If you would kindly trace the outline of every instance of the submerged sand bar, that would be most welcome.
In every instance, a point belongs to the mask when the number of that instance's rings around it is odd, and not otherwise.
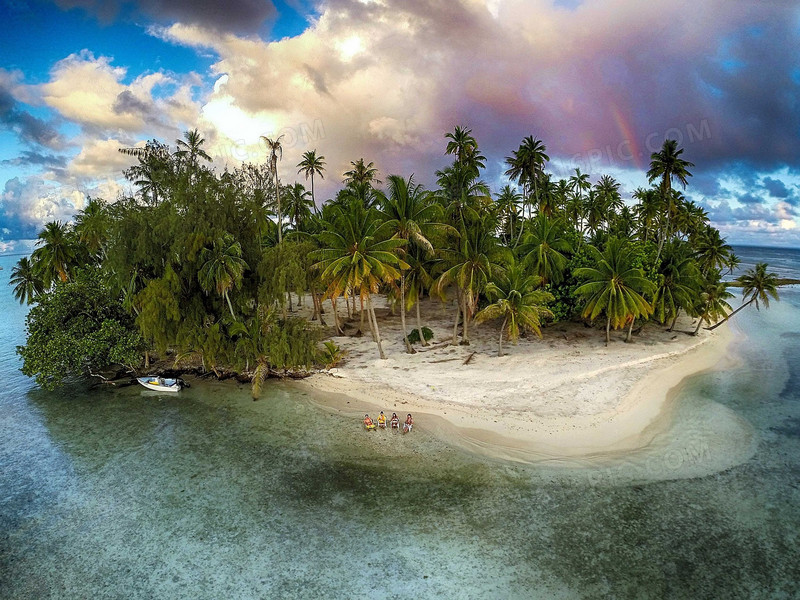
[[[387,359],[381,361],[368,332],[362,337],[338,337],[334,340],[349,352],[347,360],[340,368],[308,378],[303,384],[328,394],[343,394],[377,410],[436,415],[446,421],[417,419],[418,426],[430,428],[458,443],[494,457],[529,462],[570,457],[610,456],[644,447],[669,424],[670,394],[688,376],[716,367],[733,337],[726,325],[712,332],[701,329],[697,337],[682,332],[693,330],[690,318],[679,319],[675,333],[649,323],[631,344],[622,342],[623,334],[615,331],[611,344],[605,348],[603,332],[576,324],[556,325],[545,330],[543,340],[532,336],[504,349],[508,355],[497,357],[497,327],[486,323],[477,330],[469,347],[444,344],[453,327],[447,327],[450,311],[431,305],[425,313],[438,315],[433,322],[435,346],[412,355],[405,354],[397,317],[382,319]]]

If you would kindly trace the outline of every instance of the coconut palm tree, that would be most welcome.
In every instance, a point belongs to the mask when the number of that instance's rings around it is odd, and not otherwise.
[[[778,302],[779,298],[778,292],[779,278],[777,274],[767,272],[768,264],[763,262],[756,264],[754,268],[748,270],[742,275],[736,279],[736,283],[742,287],[742,305],[724,318],[725,322],[743,309],[751,304],[755,304],[756,309],[760,310],[759,303],[763,303],[765,308],[769,308],[770,297]],[[721,324],[721,322],[709,328],[713,330]]]
[[[430,240],[431,233],[436,229],[443,230],[446,226],[436,221],[440,211],[440,206],[432,201],[429,195],[422,186],[413,181],[413,175],[406,180],[398,175],[390,175],[388,180],[389,194],[378,193],[385,230],[394,238],[401,239],[408,242],[397,250],[402,256],[414,245],[429,254],[433,254],[433,246]],[[400,293],[401,321],[407,353],[415,353],[408,339],[406,324],[406,291],[405,272],[401,270],[400,279]]]
[[[708,275],[713,269],[721,269],[728,266],[733,255],[733,249],[721,236],[718,230],[710,226],[706,226],[696,238],[694,242],[695,256],[704,275]]]
[[[509,185],[505,185],[497,196],[496,203],[498,216],[500,220],[503,234],[506,238],[506,244],[510,245],[511,241],[515,239],[514,230],[515,224],[520,220],[520,203],[522,198],[520,194]]]
[[[312,150],[304,152],[301,162],[297,164],[298,170],[298,174],[303,173],[307,179],[311,177],[311,196],[315,211],[317,210],[316,206],[314,180],[315,173],[324,179],[325,164],[325,156],[316,156],[316,150]]]
[[[538,204],[538,187],[543,175],[546,164],[550,159],[546,152],[546,147],[542,141],[530,136],[526,136],[517,150],[512,152],[512,157],[506,157],[505,161],[509,168],[505,174],[525,188],[527,186],[532,192],[532,198],[528,197],[529,217],[531,216],[532,204]]]
[[[672,331],[674,327],[681,309],[690,312],[695,303],[700,291],[701,275],[696,263],[686,243],[676,241],[665,244],[663,255],[658,268],[658,282],[653,299],[654,316],[662,324],[671,319],[668,331]]]
[[[352,168],[344,173],[343,183],[348,186],[355,184],[381,185],[382,181],[376,178],[378,171],[373,162],[365,163],[363,157],[355,161],[351,161]]]
[[[22,257],[12,270],[9,284],[14,286],[13,291],[14,297],[22,304],[32,304],[36,299],[44,290],[44,285],[34,266],[31,262],[28,257]]]
[[[518,250],[524,265],[532,267],[533,273],[540,278],[542,285],[549,283],[560,283],[568,261],[566,255],[572,252],[572,247],[565,235],[562,219],[551,219],[544,214],[539,214],[531,222],[526,235]]]
[[[638,202],[634,209],[636,216],[637,216],[640,230],[640,238],[647,243],[650,232],[657,226],[659,218],[663,211],[663,200],[655,189],[647,189],[639,187],[635,190],[632,195]]]
[[[245,270],[249,268],[247,264],[242,258],[242,248],[240,242],[234,240],[233,236],[227,233],[215,240],[211,248],[203,248],[199,256],[201,266],[198,272],[198,281],[202,289],[208,294],[212,289],[226,300],[232,317],[236,319],[229,295],[231,290],[240,287]]]
[[[684,188],[688,185],[687,179],[693,175],[687,169],[694,166],[694,164],[681,158],[684,149],[678,149],[676,140],[669,139],[664,141],[661,151],[651,154],[650,168],[647,172],[647,176],[650,183],[660,178],[661,180],[660,187],[661,195],[666,207],[665,231],[660,240],[658,256],[659,256],[665,240],[670,234],[670,218],[674,211],[674,199],[671,193],[673,179],[678,180]]]
[[[197,166],[197,159],[200,158],[208,162],[213,160],[205,151],[202,147],[205,143],[205,139],[201,137],[197,129],[184,132],[184,140],[178,139],[176,142],[178,150],[173,154],[191,169]]]
[[[655,285],[644,277],[642,270],[634,265],[632,254],[624,241],[617,238],[610,238],[605,249],[602,253],[592,246],[589,247],[595,267],[575,269],[576,277],[589,280],[575,290],[576,295],[586,296],[587,302],[582,314],[584,318],[594,319],[602,313],[606,314],[606,346],[610,340],[610,327],[617,329],[629,323],[626,341],[630,341],[633,322],[637,317],[645,317],[652,313],[652,307],[642,295],[653,291]]]
[[[612,221],[612,217],[614,213],[622,208],[623,204],[619,190],[620,184],[611,177],[607,175],[603,175],[595,185],[596,198],[599,203],[599,207],[602,211],[608,229]]]
[[[344,294],[357,293],[366,303],[372,334],[378,348],[380,358],[385,359],[378,324],[372,304],[372,294],[377,293],[381,284],[392,284],[400,278],[400,270],[409,266],[396,255],[397,249],[406,244],[406,240],[397,238],[381,240],[379,213],[373,209],[368,209],[358,202],[352,202],[344,208],[338,209],[333,221],[326,224],[326,229],[317,235],[321,248],[312,252],[310,257],[317,262],[311,267],[320,271],[322,281],[328,283],[325,296],[334,300]],[[334,309],[334,319],[338,318]]]
[[[500,261],[502,251],[498,248],[496,238],[491,234],[496,228],[496,220],[491,213],[481,215],[473,214],[463,221],[455,247],[440,250],[447,268],[437,280],[436,287],[440,295],[451,283],[456,285],[458,309],[456,315],[452,345],[457,344],[457,327],[459,312],[463,317],[463,331],[462,344],[469,344],[469,324],[476,307],[479,294],[483,291],[487,283],[503,270]],[[475,213],[469,209],[467,213]]]
[[[57,220],[46,223],[43,230],[39,233],[36,248],[32,254],[31,259],[46,288],[50,287],[57,279],[63,282],[69,280],[69,272],[75,258],[76,252],[69,225]]]
[[[271,170],[273,175],[274,187],[276,199],[278,226],[278,242],[282,244],[282,214],[280,196],[280,188],[277,170],[277,163],[282,157],[282,150],[281,140],[285,135],[281,135],[274,140],[264,136],[261,137],[267,145],[269,153],[269,161]]]
[[[692,335],[697,335],[701,326],[704,321],[710,325],[713,321],[718,323],[708,329],[713,329],[727,321],[729,312],[733,309],[726,300],[735,296],[728,291],[728,283],[720,281],[718,272],[714,271],[707,276],[703,280],[698,313],[698,324]]]
[[[511,264],[505,272],[487,285],[485,292],[491,303],[475,315],[476,324],[492,319],[503,318],[499,336],[498,356],[503,357],[502,349],[504,332],[515,345],[521,331],[531,331],[541,338],[541,319],[553,316],[552,312],[545,307],[546,303],[553,300],[553,296],[548,292],[537,289],[541,283],[540,279],[536,276],[527,275],[521,265]]]
[[[449,140],[446,146],[445,154],[455,156],[455,161],[461,163],[477,150],[477,141],[472,135],[472,130],[457,125],[452,133],[446,133],[444,137]]]
[[[585,216],[584,203],[584,193],[589,191],[592,187],[589,179],[589,175],[581,172],[579,168],[575,168],[575,175],[570,176],[569,183],[571,194],[566,210],[567,216],[573,223],[580,236],[579,245],[583,237],[583,220]]]
[[[313,202],[310,192],[308,192],[301,183],[295,183],[284,188],[285,198],[285,210],[288,221],[293,225],[295,230],[300,230],[302,223],[311,217],[312,213]]]
[[[91,257],[97,259],[108,239],[110,223],[110,217],[106,206],[100,199],[89,198],[85,207],[75,217],[75,223],[73,231],[79,243],[85,247]]]

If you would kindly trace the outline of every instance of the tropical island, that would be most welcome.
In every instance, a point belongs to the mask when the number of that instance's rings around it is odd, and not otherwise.
[[[49,389],[77,377],[110,378],[109,367],[132,373],[172,370],[247,378],[257,398],[266,377],[305,377],[313,388],[445,416],[455,426],[488,431],[479,442],[526,450],[520,439],[558,446],[579,435],[583,441],[570,447],[576,454],[598,445],[632,444],[659,413],[667,395],[687,374],[714,366],[729,337],[706,332],[732,317],[730,285],[742,287],[743,307],[777,299],[778,276],[761,263],[731,283],[722,279],[740,263],[702,208],[682,195],[693,167],[673,139],[652,155],[647,176],[653,187],[633,192],[634,205],[623,203],[619,183],[606,174],[594,183],[577,168],[569,178],[556,179],[548,170],[545,144],[530,135],[505,159],[511,184],[494,193],[481,178],[486,160],[469,128],[457,127],[445,136],[444,151],[453,162],[436,173],[437,189],[426,190],[411,176],[390,175],[382,182],[373,162],[353,160],[335,197],[320,203],[314,196],[314,180],[327,176],[325,157],[310,149],[291,172],[312,184],[280,182],[281,139],[266,139],[268,162],[215,172],[198,131],[188,131],[175,148],[154,140],[141,147],[119,149],[137,160],[124,174],[137,191],[112,203],[91,197],[72,223],[51,222],[40,232],[35,252],[19,261],[10,279],[19,302],[30,304],[22,371]]]

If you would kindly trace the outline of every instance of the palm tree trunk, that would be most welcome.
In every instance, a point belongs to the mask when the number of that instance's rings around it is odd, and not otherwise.
[[[282,244],[282,215],[280,199],[279,185],[277,173],[277,166],[274,162],[273,171],[274,175],[276,198],[278,223],[278,241],[279,245]]]
[[[416,316],[417,324],[421,342],[424,347],[426,347],[429,345],[423,333],[420,311],[421,297],[421,292],[420,292],[417,299],[416,306]]]
[[[149,368],[150,364],[149,350],[148,352],[146,349],[145,354],[145,368]]]
[[[363,297],[360,297],[360,320],[359,331],[363,333],[364,327],[364,302]],[[371,325],[370,323],[370,327],[371,329]]]
[[[605,342],[606,347],[609,345],[610,341],[610,325],[611,319],[610,314],[607,318],[606,335],[606,344]]]
[[[632,317],[629,326],[625,340],[626,343],[630,343],[631,340],[632,330],[635,319],[636,318]]]
[[[287,294],[288,296],[289,312],[293,312],[293,308],[292,301],[291,291],[288,291]]]
[[[670,326],[667,331],[673,331],[675,325],[680,312],[680,308],[678,308],[672,321]]]
[[[353,317],[353,313],[351,310],[350,302],[348,298],[346,296],[345,299],[346,308],[348,319],[350,319]],[[353,297],[353,303],[354,301],[354,295]]]
[[[406,320],[405,293],[405,274],[401,272],[400,281],[401,279],[401,297],[400,301],[401,307],[401,324],[407,353],[412,354],[416,352],[411,345],[407,335]]]
[[[335,298],[331,297],[331,302],[334,319],[334,325],[338,335],[342,335],[343,332],[339,324],[338,313],[336,305],[336,301]]]
[[[462,338],[461,345],[469,345],[470,343],[468,329],[468,299],[467,301],[468,292],[465,291],[461,296],[462,300],[463,329],[462,334]]]
[[[456,306],[457,307],[453,329],[453,335],[451,343],[454,346],[458,344],[458,336],[457,331],[459,319],[461,312],[461,295],[460,290],[457,286],[456,291],[457,291]]]
[[[743,304],[729,315],[728,315],[720,321],[714,325],[708,328],[709,332],[715,329],[728,320],[744,308],[748,306],[755,300],[755,296],[746,303]]]
[[[314,204],[314,208],[315,214],[319,212],[318,211],[317,206],[315,201],[314,184],[314,173],[312,169],[311,176],[311,181],[312,191],[311,189],[312,197],[312,201]]]
[[[380,359],[387,359],[383,351],[381,341],[377,320],[371,300],[371,295],[367,295],[367,304],[369,313],[373,323],[374,329],[375,340],[377,344],[379,352]]]
[[[697,326],[692,335],[696,336],[698,333],[704,319],[704,317],[700,315]],[[720,322],[724,322],[724,319],[723,321]]]
[[[499,342],[498,353],[498,357],[502,357],[503,356],[502,347],[503,339],[503,335],[507,321],[508,316],[506,316],[501,326],[500,331]]]

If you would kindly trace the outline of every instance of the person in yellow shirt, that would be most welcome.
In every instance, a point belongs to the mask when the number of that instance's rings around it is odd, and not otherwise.
[[[367,430],[373,430],[375,429],[375,425],[371,418],[370,418],[368,414],[365,414],[364,421],[364,425]]]
[[[380,414],[377,419],[378,423],[378,427],[386,429],[386,423],[387,419],[383,411],[381,411]]]

